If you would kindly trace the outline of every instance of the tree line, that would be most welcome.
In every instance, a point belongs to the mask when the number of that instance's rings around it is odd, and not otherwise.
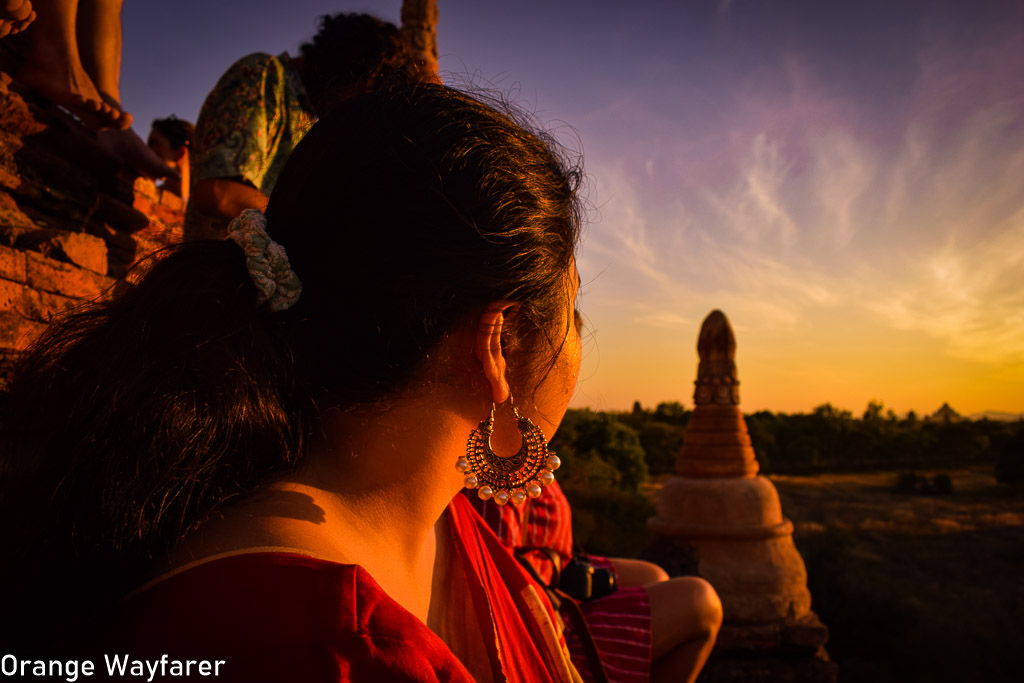
[[[878,401],[870,401],[860,417],[826,402],[808,413],[790,414],[761,411],[744,416],[762,473],[811,473],[881,469],[913,469],[987,463],[995,464],[1000,482],[1024,481],[1024,421],[1012,422],[962,419],[942,420],[922,419],[912,412],[901,417]],[[607,412],[570,408],[552,442],[552,449],[561,455],[565,466],[560,478],[569,489],[639,491],[649,476],[672,473],[691,412],[678,402],[664,402],[649,410],[637,402],[631,412]]]

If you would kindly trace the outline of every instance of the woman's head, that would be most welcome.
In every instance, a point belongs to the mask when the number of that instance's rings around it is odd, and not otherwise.
[[[575,287],[574,252],[579,235],[580,213],[576,191],[581,173],[557,155],[552,144],[507,116],[460,92],[437,86],[388,90],[346,103],[314,127],[293,154],[276,187],[267,211],[270,236],[284,245],[305,289],[291,317],[294,322],[292,341],[301,380],[336,404],[353,405],[376,401],[405,388],[426,357],[449,332],[478,314],[492,301],[510,301],[516,304],[506,323],[505,345],[518,361],[511,373],[524,381],[540,379],[551,366],[568,331],[565,313],[569,292]]]
[[[571,294],[575,289],[574,250],[579,236],[578,169],[565,164],[542,137],[477,100],[441,86],[419,86],[376,93],[344,104],[314,127],[297,148],[279,180],[267,210],[268,232],[285,248],[304,289],[296,306],[277,314],[259,305],[242,250],[230,241],[187,243],[156,263],[137,286],[113,300],[79,312],[52,326],[31,352],[15,381],[1,476],[12,495],[0,499],[0,518],[27,520],[0,542],[12,552],[0,587],[42,582],[53,605],[92,600],[93,608],[138,582],[153,559],[205,522],[217,507],[282,475],[298,465],[326,407],[374,408],[445,374],[444,342],[496,302],[509,303],[502,338],[517,399],[552,390],[545,377],[574,378]],[[47,568],[58,568],[61,580],[46,583]],[[26,603],[27,612],[50,616],[48,610]]]

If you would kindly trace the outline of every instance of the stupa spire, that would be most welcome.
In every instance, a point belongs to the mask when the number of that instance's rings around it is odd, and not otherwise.
[[[699,334],[697,346],[699,361],[697,377],[695,384],[694,401],[696,405],[738,405],[740,401],[739,396],[739,384],[735,362],[736,344],[735,337],[728,319],[722,311],[715,309],[707,316],[703,323]]]
[[[713,310],[702,323],[697,345],[699,360],[694,392],[695,409],[687,428],[682,451],[677,459],[675,471],[677,475],[700,478],[732,476],[743,477],[755,477],[759,467],[739,405],[739,379],[735,360],[736,340],[728,318],[719,310]]]

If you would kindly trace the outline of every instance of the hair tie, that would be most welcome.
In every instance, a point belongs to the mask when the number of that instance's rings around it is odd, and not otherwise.
[[[229,237],[243,249],[249,274],[258,291],[257,302],[261,304],[266,303],[271,310],[276,312],[288,309],[298,301],[302,290],[301,282],[291,268],[285,249],[269,237],[266,231],[266,216],[257,209],[246,209],[228,225]]]

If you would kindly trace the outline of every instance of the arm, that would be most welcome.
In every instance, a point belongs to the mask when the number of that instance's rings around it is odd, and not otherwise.
[[[249,184],[236,180],[224,178],[210,178],[200,180],[195,184],[191,198],[198,210],[205,214],[219,217],[227,222],[238,216],[245,208],[256,208],[262,211],[265,210],[268,200],[267,196]]]
[[[277,63],[270,55],[256,54],[241,58],[221,78],[205,100],[197,122],[189,155],[191,183],[191,201],[198,213],[207,217],[230,221],[246,208],[265,209],[267,197],[260,189],[270,162],[271,151],[267,142],[275,136],[273,127],[277,106],[275,90]]]

